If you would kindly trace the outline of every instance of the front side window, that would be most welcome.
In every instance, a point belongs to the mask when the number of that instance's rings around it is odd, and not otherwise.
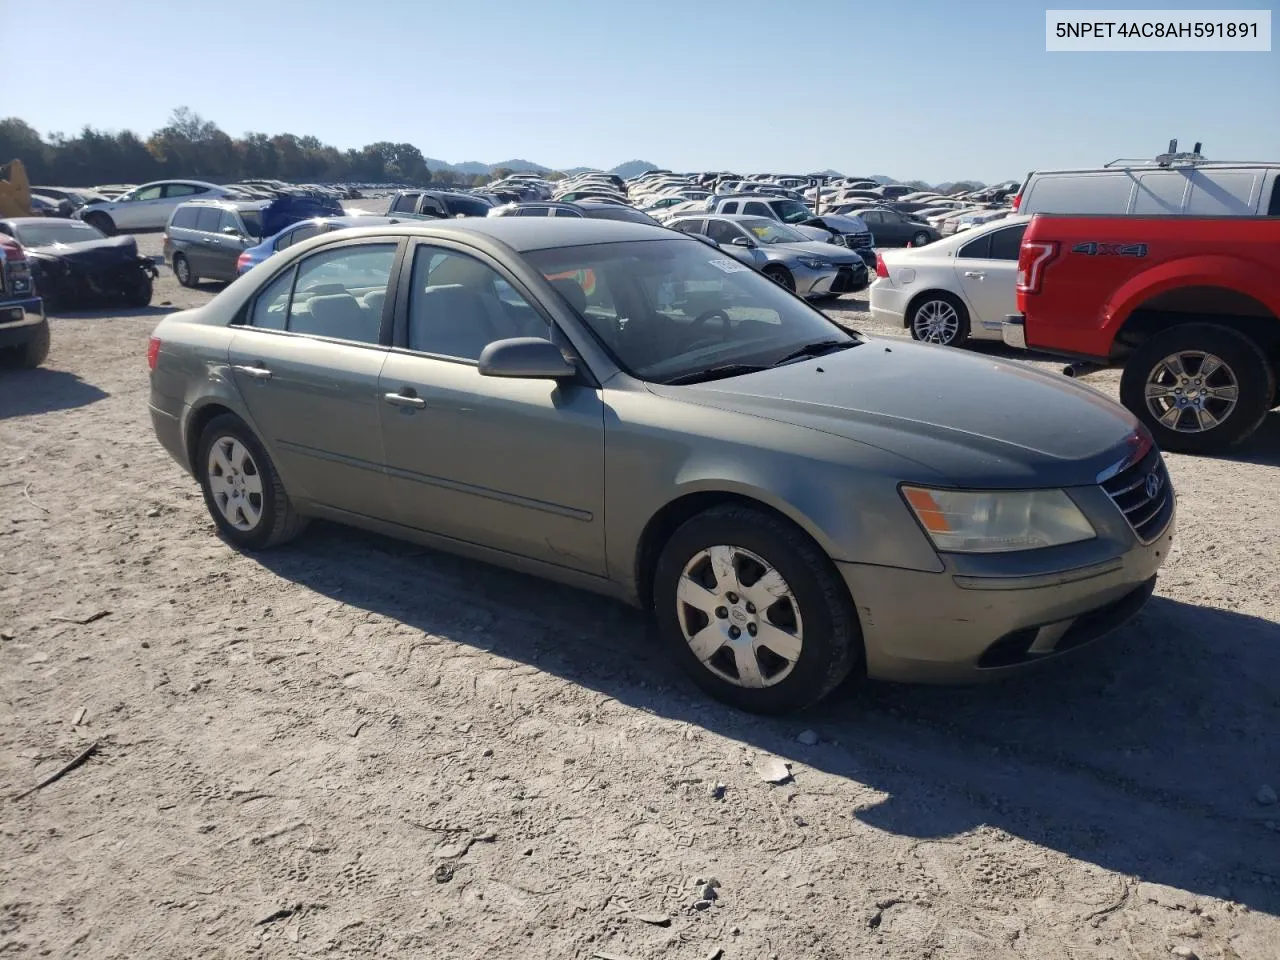
[[[460,197],[449,197],[445,200],[447,209],[450,216],[462,215],[472,217],[482,217],[487,216],[492,206],[483,200],[458,196]]]
[[[765,244],[790,243],[800,243],[805,242],[809,239],[792,228],[769,219],[758,219],[754,220],[741,221],[739,225],[747,230],[757,242]]]
[[[646,381],[671,383],[710,379],[791,360],[798,350],[809,348],[837,349],[862,343],[754,269],[695,240],[674,238],[659,240],[626,242],[537,250],[523,256],[559,289],[558,278],[587,277],[588,308],[578,311],[592,331],[625,370]],[[592,308],[589,296],[608,289],[611,300],[608,309]]]
[[[454,251],[423,245],[416,249],[413,260],[408,310],[407,347],[412,350],[448,358],[477,361],[484,348],[493,341],[515,337],[546,336],[548,329],[544,320],[515,289],[492,268],[474,257]]]
[[[548,208],[539,206],[532,206],[522,208],[516,212],[518,216],[540,216],[544,217],[548,216],[550,212]]]
[[[258,297],[250,318],[253,326],[369,344],[379,343],[383,310],[396,250],[394,242],[345,246],[313,254],[269,284]],[[295,279],[290,285],[285,278]]]
[[[731,244],[734,240],[743,236],[739,229],[730,222],[723,220],[713,220],[708,223],[706,232],[707,236],[718,244]]]
[[[746,214],[761,217],[770,217],[770,209],[762,202],[749,202],[745,204],[743,212]]]
[[[812,218],[813,214],[804,204],[793,200],[782,199],[769,203],[778,219],[785,223],[790,224],[802,223],[807,220]]]
[[[129,195],[127,199],[136,201],[153,200],[160,199],[163,188],[161,184],[148,187],[142,188]]]
[[[286,233],[277,241],[276,250],[278,251],[320,234],[323,229],[323,225],[315,223],[305,223]]]

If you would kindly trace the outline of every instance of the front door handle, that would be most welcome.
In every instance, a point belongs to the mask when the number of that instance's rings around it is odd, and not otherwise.
[[[967,271],[963,273],[966,278],[971,278],[982,279],[986,276],[984,272],[974,271]]]
[[[262,366],[240,365],[234,365],[233,370],[253,379],[264,380],[272,378],[272,371]]]
[[[390,404],[401,407],[415,409],[422,409],[426,407],[426,400],[418,396],[410,390],[406,389],[406,391],[384,394],[383,399]]]

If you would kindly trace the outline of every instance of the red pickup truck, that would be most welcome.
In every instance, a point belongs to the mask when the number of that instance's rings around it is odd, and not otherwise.
[[[1160,447],[1174,452],[1207,453],[1220,451],[1251,434],[1280,402],[1280,217],[1177,217],[1037,215],[1031,219],[1021,244],[1017,278],[1018,313],[1005,319],[1002,336],[1007,344],[1104,366],[1122,365],[1121,402],[1150,427]]]

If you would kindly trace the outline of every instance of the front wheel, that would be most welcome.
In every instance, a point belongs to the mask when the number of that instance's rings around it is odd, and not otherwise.
[[[1263,422],[1276,394],[1276,373],[1256,343],[1234,329],[1213,324],[1187,324],[1166,330],[1143,343],[1127,360],[1121,377],[1121,402],[1149,427],[1159,447],[1172,452],[1211,453],[1222,451],[1251,434]]]
[[[795,281],[791,273],[784,267],[773,266],[767,268],[763,271],[764,275],[789,291],[794,293],[796,289]]]
[[[197,470],[206,505],[221,533],[239,548],[250,550],[272,547],[294,538],[306,524],[293,508],[268,453],[252,432],[237,416],[225,414],[214,418],[205,428],[198,444]]]
[[[121,283],[121,292],[127,305],[132,307],[141,308],[149,306],[153,297],[153,279],[146,273],[138,269],[135,275],[125,277]]]
[[[654,612],[665,644],[696,684],[713,697],[745,711],[773,714],[788,713],[817,703],[862,663],[862,638],[851,599],[830,560],[808,536],[784,519],[747,506],[731,505],[711,509],[694,517],[678,528],[661,552],[654,578]]]
[[[21,369],[34,369],[40,366],[47,358],[50,348],[50,334],[48,321],[46,320],[34,328],[33,337],[24,344],[0,350],[0,366]]]
[[[914,247],[920,247],[926,245],[931,242],[931,238],[929,234],[922,231],[915,234],[912,239],[911,244]]]

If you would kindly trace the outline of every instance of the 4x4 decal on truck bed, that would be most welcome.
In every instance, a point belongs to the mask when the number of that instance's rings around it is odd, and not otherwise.
[[[1146,257],[1148,250],[1147,243],[1110,243],[1089,241],[1075,244],[1071,249],[1070,253],[1083,254],[1089,256],[1119,256]]]

